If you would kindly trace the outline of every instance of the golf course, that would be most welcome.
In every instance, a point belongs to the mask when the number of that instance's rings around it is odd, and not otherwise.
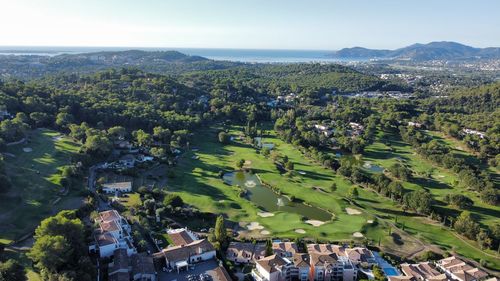
[[[347,193],[353,184],[334,172],[305,157],[296,147],[282,141],[275,136],[273,131],[269,131],[262,141],[274,144],[274,152],[286,156],[294,163],[294,172],[282,174],[269,155],[265,157],[249,143],[244,140],[241,127],[230,127],[229,132],[235,138],[228,144],[222,144],[216,139],[220,128],[205,129],[191,145],[197,148],[185,153],[174,170],[175,175],[168,183],[168,189],[180,195],[186,203],[193,205],[205,212],[226,214],[228,219],[237,225],[239,235],[243,237],[278,237],[289,238],[300,237],[313,240],[334,241],[371,241],[375,246],[379,243],[384,251],[406,255],[420,254],[426,250],[439,248],[443,250],[452,251],[476,260],[487,260],[491,266],[500,266],[499,255],[493,251],[481,250],[475,242],[459,236],[448,228],[425,217],[403,211],[399,205],[369,189],[358,187],[359,195],[356,200],[348,200]],[[404,184],[404,188],[408,190],[426,187],[438,201],[448,192],[468,192],[474,200],[473,214],[481,218],[481,223],[487,224],[498,218],[498,207],[487,206],[479,201],[472,192],[455,189],[451,184],[457,178],[452,172],[438,167],[415,154],[410,146],[393,136],[377,135],[377,141],[367,147],[364,154],[355,156],[358,159],[386,169],[396,161],[401,161],[410,167],[417,176],[410,182]],[[220,177],[221,171],[225,174],[238,170],[236,164],[240,159],[244,160],[244,169],[250,171],[261,181],[256,183],[278,191],[270,201],[281,196],[312,207],[330,214],[330,219],[319,220],[305,215],[294,209],[287,211],[282,210],[278,207],[270,211],[262,206],[270,203],[254,201],[252,194],[253,182],[250,187],[239,184],[231,184]],[[433,176],[424,179],[417,175],[429,170]],[[333,182],[337,187],[335,191],[329,190]],[[251,195],[241,195],[245,188]],[[388,145],[393,148],[389,154]],[[455,211],[450,208],[450,214]]]

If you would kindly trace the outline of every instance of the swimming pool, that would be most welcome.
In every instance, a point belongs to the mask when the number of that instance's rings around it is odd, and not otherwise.
[[[396,269],[391,267],[392,268],[383,268],[383,270],[386,276],[398,276],[399,274]]]

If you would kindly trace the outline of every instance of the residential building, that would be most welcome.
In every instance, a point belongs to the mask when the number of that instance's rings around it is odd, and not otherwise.
[[[226,254],[227,259],[236,263],[245,264],[252,262],[252,260],[254,252],[255,245],[254,243],[236,242],[231,242],[228,247]]]
[[[110,210],[99,213],[99,218],[95,220],[99,224],[99,228],[94,233],[94,243],[89,246],[89,251],[93,251],[98,252],[100,257],[103,258],[112,256],[115,250],[120,249],[124,249],[127,253],[129,257],[137,252],[133,244],[133,240],[130,234],[131,228],[127,221],[115,210]]]
[[[205,261],[216,258],[216,253],[215,249],[211,243],[206,239],[200,239],[187,244],[172,246],[166,248],[159,252],[154,254],[154,258],[158,260],[168,268],[179,270],[183,268],[188,268],[189,265],[195,263]]]
[[[290,276],[292,280],[296,280],[303,281],[309,280],[310,270],[310,259],[308,254],[302,253],[295,253],[292,258],[293,266],[290,270]]]
[[[422,262],[415,264],[401,264],[401,270],[405,276],[413,277],[413,280],[418,281],[444,281],[448,280],[447,276],[436,269],[431,263],[427,262]]]
[[[295,254],[299,252],[297,245],[293,242],[273,242],[272,247],[274,253],[277,254],[282,257],[293,257],[294,255]]]
[[[436,266],[440,269],[451,279],[461,281],[473,281],[482,279],[487,277],[489,275],[483,271],[476,267],[474,267],[455,256],[452,256],[447,258],[442,259],[436,262]]]
[[[347,248],[345,249],[345,253],[348,258],[354,265],[358,265],[362,263],[363,263],[369,266],[372,265],[376,264],[376,260],[373,254],[369,249],[362,247],[356,247],[352,248]]]
[[[334,280],[353,281],[357,279],[357,269],[349,259],[345,252],[345,248],[341,246],[328,244],[309,244],[307,248],[310,258],[311,278],[317,281],[329,281]]]
[[[253,260],[255,261],[264,258],[266,255],[266,245],[262,243],[257,243],[255,246],[253,254]]]
[[[256,268],[252,271],[252,275],[256,281],[281,281],[290,280],[291,268],[293,267],[293,263],[289,260],[280,256],[275,254],[258,260],[256,262]]]
[[[168,234],[172,242],[175,246],[179,246],[191,244],[194,240],[199,240],[197,236],[186,228],[180,228],[178,229],[171,229],[167,230],[167,234]]]
[[[129,280],[140,281],[157,281],[157,274],[155,270],[153,262],[153,258],[144,254],[135,254],[132,256],[130,258],[125,249],[116,249],[113,254],[113,261],[109,264],[108,275],[108,280],[113,281]]]
[[[128,181],[126,182],[122,182],[106,183],[102,184],[102,190],[106,193],[116,193],[118,192],[123,193],[127,193],[132,192],[132,182]]]

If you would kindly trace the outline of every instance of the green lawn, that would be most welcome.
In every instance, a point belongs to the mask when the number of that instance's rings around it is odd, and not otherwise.
[[[377,141],[366,148],[362,159],[370,161],[385,168],[389,167],[396,162],[401,162],[409,166],[416,176],[411,182],[403,184],[406,190],[414,190],[425,188],[430,191],[437,203],[440,211],[446,213],[451,216],[459,216],[459,210],[446,205],[443,201],[444,195],[452,193],[458,193],[466,195],[474,201],[474,205],[470,210],[480,223],[486,226],[498,221],[500,214],[500,207],[482,203],[476,192],[461,188],[455,187],[453,183],[459,180],[453,172],[440,167],[416,154],[409,144],[403,142],[398,136],[390,134],[379,133],[377,137]],[[447,228],[440,225],[436,225],[424,218],[397,216],[400,222],[405,221],[406,231],[422,238],[441,247],[449,250],[453,249],[463,255],[477,260],[484,259],[489,260],[497,269],[500,265],[500,256],[493,251],[486,251],[486,253],[497,256],[497,258],[485,256],[485,254],[479,250],[479,246],[473,241],[468,241],[469,244],[463,242],[456,238],[454,234]],[[381,207],[373,206],[379,210],[396,211],[393,206],[387,206]],[[430,173],[432,178],[427,178],[422,175],[425,173]],[[467,155],[465,151],[457,152],[454,148],[453,153],[463,153]],[[393,149],[392,153],[389,148]]]
[[[284,237],[291,238],[299,236],[315,239],[330,240],[352,240],[354,232],[359,231],[373,241],[381,240],[384,250],[404,254],[420,248],[413,236],[448,250],[454,250],[463,255],[477,260],[482,259],[488,260],[491,267],[500,267],[499,258],[485,256],[473,241],[469,241],[472,246],[456,238],[449,229],[418,216],[407,216],[391,201],[369,190],[360,189],[360,198],[356,201],[359,207],[353,207],[363,211],[362,215],[348,215],[344,209],[351,206],[343,198],[352,184],[329,170],[306,158],[293,145],[285,143],[273,136],[266,137],[264,141],[276,144],[275,149],[295,163],[295,171],[306,171],[305,175],[298,174],[290,178],[280,174],[270,159],[256,153],[255,149],[239,140],[228,145],[221,145],[217,140],[217,129],[206,129],[191,145],[198,147],[199,151],[185,153],[174,170],[176,177],[168,182],[168,188],[180,194],[186,202],[195,206],[206,212],[227,214],[229,220],[240,223],[258,222],[274,237]],[[328,210],[335,215],[335,219],[319,227],[314,227],[303,222],[299,214],[276,212],[274,216],[263,218],[257,215],[260,210],[251,202],[238,196],[238,188],[226,185],[218,176],[219,170],[230,171],[235,170],[235,162],[240,159],[251,160],[251,167],[263,181],[279,189],[282,193],[294,196],[309,204]],[[411,147],[392,136],[388,136],[388,142],[396,149],[395,153],[388,152],[388,147],[380,140],[369,146],[363,159],[368,160],[387,168],[396,161],[403,161],[412,167],[417,173],[432,171],[432,178],[405,184],[406,189],[415,189],[427,186],[438,200],[452,189],[448,186],[455,178],[454,174],[434,166],[413,153]],[[490,208],[485,213],[478,202],[476,213],[482,217],[483,223],[488,223],[496,219],[497,208]],[[396,216],[400,227],[404,221],[406,231],[398,231],[398,235],[388,236],[389,223],[393,222]],[[376,215],[379,219],[379,225],[372,226],[366,221],[373,219]],[[338,188],[336,192],[329,192],[329,186],[336,181]],[[294,229],[305,229],[306,234],[297,234]],[[259,231],[252,231],[249,236],[261,236]],[[232,135],[239,134],[239,128],[233,127]],[[319,187],[328,192],[320,192],[312,187]],[[191,159],[195,153],[200,159]],[[486,252],[494,256],[494,251]]]
[[[386,223],[382,220],[377,226],[371,227],[367,220],[373,220],[374,216],[366,212],[359,215],[348,215],[345,210],[346,207],[358,208],[348,204],[343,198],[350,184],[341,177],[309,160],[302,156],[300,152],[291,145],[285,143],[273,136],[266,137],[265,141],[275,143],[277,151],[288,156],[295,164],[295,170],[307,172],[303,175],[298,174],[291,178],[280,175],[272,160],[256,153],[255,149],[241,141],[233,142],[229,145],[223,145],[217,142],[217,130],[213,129],[202,132],[192,145],[200,149],[196,152],[189,152],[184,155],[175,169],[176,177],[168,182],[168,186],[171,191],[175,191],[182,196],[186,202],[195,206],[206,212],[227,214],[229,220],[239,223],[259,222],[274,237],[286,237],[291,238],[299,236],[315,239],[330,240],[353,240],[353,232],[363,232],[370,239],[374,241],[380,240],[389,245],[396,246],[386,234],[388,230]],[[230,171],[235,170],[235,162],[240,159],[251,161],[251,166],[254,172],[258,174],[263,181],[280,189],[282,193],[294,196],[307,203],[327,210],[334,214],[335,219],[319,227],[315,227],[304,222],[299,214],[276,212],[274,216],[264,218],[257,215],[259,209],[247,199],[238,197],[238,188],[226,185],[218,176],[219,170]],[[319,187],[327,191],[333,182],[337,182],[338,190],[334,193],[317,191],[312,187]],[[248,234],[255,238],[261,236],[259,231],[254,231]],[[374,195],[361,190],[361,196],[369,197]],[[303,235],[294,231],[301,228],[307,232]],[[200,159],[190,158],[195,153]],[[384,198],[376,197],[383,201],[388,201]],[[238,133],[234,127],[233,134]]]
[[[6,152],[15,156],[4,155],[7,173],[12,182],[12,188],[9,192],[1,197],[0,212],[0,242],[7,243],[33,230],[42,219],[61,209],[68,208],[73,208],[78,205],[79,195],[77,191],[71,191],[56,204],[51,204],[60,194],[62,188],[60,184],[61,177],[59,169],[63,166],[69,164],[71,155],[78,151],[79,145],[64,137],[58,138],[59,133],[49,130],[41,129],[30,132],[30,143],[8,146]],[[22,148],[31,148],[32,152],[25,152]]]

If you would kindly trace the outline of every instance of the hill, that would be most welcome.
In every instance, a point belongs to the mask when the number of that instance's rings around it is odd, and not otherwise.
[[[136,68],[150,72],[166,74],[177,74],[190,71],[203,70],[223,69],[239,65],[239,63],[216,61],[210,60],[204,57],[187,55],[177,51],[151,51],[129,50],[127,51],[110,51],[75,54],[65,54],[54,56],[24,55],[0,55],[0,78],[14,78],[26,80],[43,77],[49,75],[56,75],[62,73],[90,73],[105,69],[114,68],[131,67]]]
[[[458,43],[454,42],[442,41],[440,42],[433,42],[426,44],[415,44],[405,47],[393,50],[385,50],[369,49],[360,47],[346,48],[340,50],[332,54],[332,57],[346,59],[379,59],[402,60],[413,60],[417,61],[436,60],[452,60],[475,59],[500,59],[500,48],[476,48]]]

